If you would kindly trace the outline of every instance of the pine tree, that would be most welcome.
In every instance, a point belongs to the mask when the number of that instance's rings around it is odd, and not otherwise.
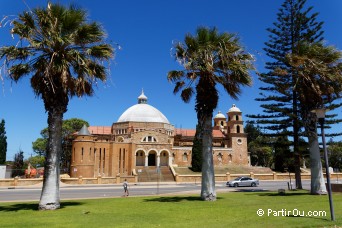
[[[25,172],[24,167],[24,153],[20,148],[19,151],[15,154],[14,158],[13,167],[12,177],[20,176],[24,175]]]
[[[3,118],[2,121],[0,123],[0,164],[5,164],[6,160],[7,146],[7,140],[5,128],[5,121]]]
[[[296,181],[296,187],[301,189],[300,164],[301,153],[299,143],[303,130],[303,126],[300,114],[301,105],[299,101],[297,92],[294,89],[298,78],[295,71],[287,64],[285,58],[287,54],[293,53],[297,53],[298,43],[305,41],[310,43],[323,41],[322,22],[317,22],[316,20],[318,13],[312,13],[312,7],[305,7],[306,0],[285,0],[278,12],[277,22],[273,23],[274,28],[268,28],[269,36],[269,41],[265,43],[266,47],[263,49],[271,60],[266,63],[267,72],[259,74],[259,79],[267,86],[259,88],[261,89],[260,97],[255,100],[262,102],[261,106],[266,114],[260,115],[249,115],[249,117],[258,119],[257,124],[263,124],[264,129],[268,130],[268,133],[275,135],[279,132],[286,132],[288,137],[292,140],[292,145],[294,150]],[[280,72],[279,69],[287,72],[287,76]],[[332,119],[329,123],[335,123]],[[333,118],[336,116],[329,116]]]
[[[199,129],[199,125],[196,126],[196,131],[195,136],[193,142],[192,152],[192,156],[191,165],[192,165],[191,170],[195,172],[201,172],[202,170],[202,140],[200,134],[201,134],[201,130]]]

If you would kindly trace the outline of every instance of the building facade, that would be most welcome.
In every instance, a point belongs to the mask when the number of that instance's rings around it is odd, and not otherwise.
[[[107,177],[121,175],[131,175],[141,168],[151,166],[191,166],[191,156],[192,144],[196,129],[176,129],[160,111],[147,103],[147,98],[143,92],[138,98],[138,103],[127,109],[112,126],[92,126],[88,127],[84,126],[75,136],[72,148],[71,177],[93,177],[102,176]],[[249,165],[249,158],[247,150],[247,136],[243,130],[242,112],[235,105],[227,111],[227,117],[220,112],[214,117],[213,138],[213,149],[214,163],[217,167],[232,164]]]

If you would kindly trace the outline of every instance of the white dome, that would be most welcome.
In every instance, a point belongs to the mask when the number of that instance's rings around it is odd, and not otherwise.
[[[230,108],[228,112],[241,112],[241,110],[239,108],[238,109],[234,103],[232,106],[232,108]]]
[[[154,122],[165,123],[169,124],[168,120],[159,110],[148,104],[141,103],[132,106],[125,111],[119,118],[117,122]]]
[[[223,114],[219,111],[217,115],[214,117],[215,119],[218,118],[226,118],[224,114]]]

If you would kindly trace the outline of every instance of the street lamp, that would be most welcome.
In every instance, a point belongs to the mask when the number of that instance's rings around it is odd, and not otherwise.
[[[334,209],[333,204],[330,179],[329,167],[327,151],[326,146],[324,130],[325,116],[326,111],[328,111],[328,109],[323,108],[319,108],[312,111],[314,113],[316,113],[316,115],[320,124],[321,128],[322,139],[324,155],[325,164],[326,172],[327,185],[329,198],[330,211],[331,215],[331,220],[334,221],[335,221]]]

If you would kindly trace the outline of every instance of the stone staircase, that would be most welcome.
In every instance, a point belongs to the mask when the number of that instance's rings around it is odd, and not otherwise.
[[[138,182],[159,182],[157,181],[164,182],[170,182],[174,181],[174,177],[169,167],[167,166],[161,166],[159,169],[159,174],[156,166],[147,166],[149,167],[141,166],[137,166],[136,169],[138,176]]]

